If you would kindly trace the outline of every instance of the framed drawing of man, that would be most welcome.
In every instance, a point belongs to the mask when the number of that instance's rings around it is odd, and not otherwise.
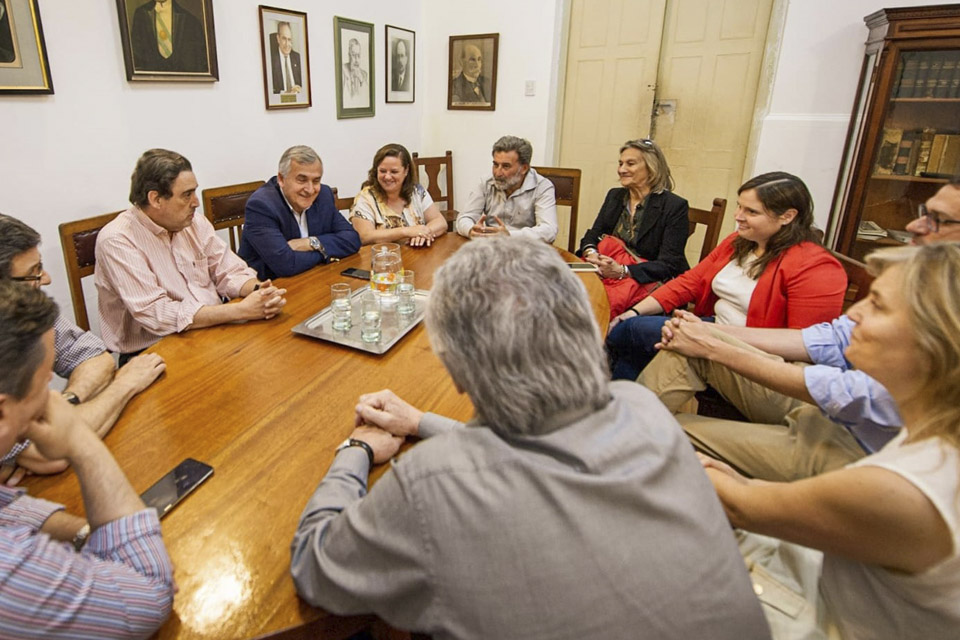
[[[415,99],[415,32],[395,26],[385,25],[385,54],[386,62],[385,85],[386,103],[413,103]]]
[[[50,94],[54,93],[37,0],[0,0],[0,94]]]
[[[307,17],[306,13],[275,8],[261,5],[259,9],[260,37],[263,73],[265,105],[267,109],[304,108],[311,106],[312,100],[309,65]]]
[[[212,0],[117,0],[121,36],[127,79],[133,81],[217,81],[219,75],[216,50]]]
[[[336,79],[337,118],[373,117],[375,113],[373,24],[334,16],[334,36]]]
[[[480,34],[476,35],[450,36],[449,43],[448,110],[495,110],[496,98],[497,60],[499,34]]]

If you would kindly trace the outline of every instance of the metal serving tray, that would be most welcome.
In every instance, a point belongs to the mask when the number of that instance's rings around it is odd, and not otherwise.
[[[369,287],[361,287],[351,293],[352,309],[352,327],[346,331],[337,331],[332,328],[332,310],[328,306],[291,329],[295,333],[324,340],[374,354],[384,354],[423,319],[430,291],[417,289],[414,296],[415,310],[413,314],[401,316],[396,310],[396,305],[384,306],[382,310],[381,331],[380,341],[375,343],[362,341],[360,335],[361,295],[368,291]]]

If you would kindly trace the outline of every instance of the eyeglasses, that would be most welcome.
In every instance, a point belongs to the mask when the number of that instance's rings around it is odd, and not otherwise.
[[[925,204],[922,203],[918,205],[917,219],[926,219],[926,223],[932,232],[939,232],[941,225],[960,225],[960,220],[956,220],[948,218],[941,218],[939,212],[928,210]]]
[[[37,265],[35,274],[22,276],[11,276],[9,279],[13,281],[22,282],[38,282],[42,280],[44,276],[44,271],[42,262]]]

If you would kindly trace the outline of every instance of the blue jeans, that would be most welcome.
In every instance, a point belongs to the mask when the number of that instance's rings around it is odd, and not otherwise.
[[[670,316],[660,315],[656,316],[636,316],[619,323],[607,336],[606,346],[610,359],[613,380],[621,379],[636,380],[641,372],[658,353],[655,345],[661,340],[661,329]],[[704,321],[713,323],[714,317],[704,317]]]

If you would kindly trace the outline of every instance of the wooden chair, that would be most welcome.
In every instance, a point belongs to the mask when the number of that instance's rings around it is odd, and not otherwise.
[[[700,256],[700,262],[717,246],[722,222],[727,202],[725,198],[714,198],[711,209],[707,210],[689,207],[689,224],[688,237],[694,234],[697,223],[707,226]]]
[[[870,286],[874,278],[867,272],[865,264],[852,258],[834,251],[830,252],[842,265],[847,275],[848,281],[848,285],[842,308],[844,312],[855,303],[866,297],[869,293]]]
[[[419,179],[435,203],[437,203],[448,224],[448,230],[452,231],[458,213],[455,209],[454,204],[453,172],[452,165],[452,152],[448,149],[444,156],[430,157],[420,157],[416,151],[411,155],[415,166],[418,170]],[[426,174],[427,182],[423,184],[424,174]],[[445,184],[445,189],[441,190],[441,184]],[[443,171],[443,181],[439,174]]]
[[[89,330],[90,326],[82,286],[82,278],[93,274],[95,266],[95,248],[98,235],[101,229],[122,211],[117,211],[98,216],[59,225],[59,232],[73,305],[76,324],[83,330]]]
[[[337,187],[331,187],[333,194],[336,208],[342,212],[349,212],[353,205],[355,199],[354,197],[344,198],[339,197]]]
[[[216,230],[227,229],[230,243],[231,250],[236,252],[239,248],[245,213],[245,206],[248,199],[256,189],[263,185],[263,180],[246,183],[206,189],[202,190],[203,209],[205,215],[212,224]]]
[[[534,167],[537,173],[551,181],[555,186],[556,205],[570,207],[570,213],[567,250],[571,252],[575,251],[578,239],[577,234],[578,211],[580,191],[581,169],[546,167]]]

